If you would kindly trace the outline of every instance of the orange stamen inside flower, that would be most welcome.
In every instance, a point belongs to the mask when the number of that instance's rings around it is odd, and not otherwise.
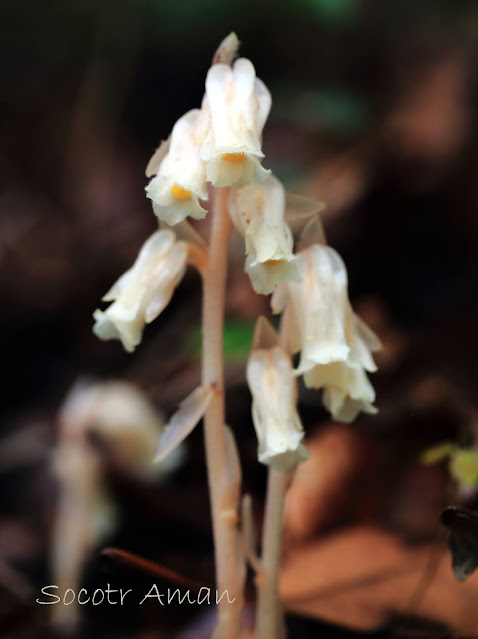
[[[191,195],[191,191],[180,186],[176,184],[172,184],[174,185],[171,188],[171,192],[173,196],[177,199],[182,200],[190,199]]]
[[[270,265],[270,266],[278,264],[282,261],[278,259],[268,259],[270,260],[266,260],[265,263],[266,265]]]
[[[243,160],[246,154],[242,153],[228,153],[222,155],[222,159],[228,162],[233,163],[237,163]]]

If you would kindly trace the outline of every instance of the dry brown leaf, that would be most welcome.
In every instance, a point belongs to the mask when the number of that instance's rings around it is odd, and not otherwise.
[[[379,528],[367,527],[355,527],[340,532],[324,540],[318,541],[289,555],[282,571],[280,586],[282,600],[289,611],[366,631],[375,630],[385,623],[392,613],[412,614],[446,624],[457,632],[473,636],[478,631],[478,575],[463,583],[458,583],[452,573],[449,556],[444,545],[428,544],[412,547],[405,546],[398,537]],[[437,558],[436,572],[430,576],[430,582],[414,608],[410,607],[426,571],[430,569],[430,559],[433,555]]]
[[[13,562],[27,558],[35,558],[40,552],[40,542],[38,536],[25,524],[14,519],[0,519],[0,539],[1,559],[9,562]]]
[[[390,117],[385,127],[386,133],[392,137],[396,151],[403,154],[416,156],[432,162],[445,160],[457,153],[466,137],[469,125],[469,113],[467,107],[467,71],[464,58],[458,53],[451,53],[433,66],[408,89],[400,103]]]
[[[329,159],[322,163],[319,168],[312,173],[305,187],[307,194],[326,203],[326,207],[321,213],[321,219],[326,223],[330,220],[339,216],[356,204],[367,190],[370,180],[369,175],[370,171],[367,153],[363,153],[361,148],[358,153],[356,150]]]
[[[337,424],[332,424],[318,431],[307,443],[309,459],[299,465],[286,498],[284,517],[286,536],[295,543],[305,542],[320,530],[334,523],[342,516],[356,493],[356,479],[361,470],[367,457],[364,453],[365,446],[359,434],[348,426]]]

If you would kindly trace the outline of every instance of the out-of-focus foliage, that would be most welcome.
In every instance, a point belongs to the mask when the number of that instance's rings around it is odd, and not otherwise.
[[[451,475],[459,484],[463,484],[469,486],[474,486],[478,485],[478,450],[462,448],[456,445],[449,443],[442,443],[423,452],[421,458],[424,464],[434,464],[448,459],[449,463],[449,470]]]
[[[361,97],[345,91],[328,89],[314,90],[306,86],[282,84],[274,94],[278,104],[275,110],[275,117],[287,120],[292,123],[305,125],[312,131],[322,131],[343,139],[363,131],[370,117],[369,106]]]
[[[226,362],[246,362],[251,348],[254,329],[255,324],[228,320],[224,328],[224,354]],[[185,335],[184,348],[190,354],[199,360],[201,353],[201,327],[194,327]]]

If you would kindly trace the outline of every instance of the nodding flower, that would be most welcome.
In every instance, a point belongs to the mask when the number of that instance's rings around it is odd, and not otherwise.
[[[156,231],[144,244],[132,268],[122,275],[102,299],[113,303],[104,311],[96,310],[93,315],[95,322],[93,332],[102,340],[120,339],[126,351],[132,352],[140,342],[145,325],[153,321],[166,307],[185,272],[188,256],[188,242],[176,241],[176,234],[170,229]]]
[[[232,187],[239,188],[253,182],[263,182],[271,172],[262,167],[261,160],[264,156],[261,147],[261,136],[271,105],[271,96],[263,82],[256,77],[254,66],[248,59],[240,58],[231,66],[221,63],[212,66],[207,74],[205,104],[210,114],[210,126],[200,154],[206,163],[206,178],[216,187]]]
[[[245,269],[249,276],[253,287],[257,293],[270,294],[279,282],[289,280],[300,280],[293,252],[293,235],[284,218],[285,210],[285,192],[281,183],[273,176],[269,176],[263,184],[252,184],[230,192],[229,208],[234,225],[245,238],[246,262]]]
[[[258,458],[260,462],[278,470],[289,469],[307,458],[307,452],[302,443],[304,433],[297,409],[297,385],[289,355],[279,346],[273,329],[264,318],[258,318],[255,341],[247,366],[247,382],[253,398],[252,411],[253,422],[258,439]]]
[[[199,202],[208,200],[207,181],[218,187],[241,187],[254,182],[263,182],[271,172],[262,168],[261,134],[271,107],[271,96],[263,82],[256,77],[254,66],[244,57],[231,64],[239,45],[236,35],[231,33],[220,45],[206,79],[206,91],[201,109],[193,109],[181,117],[174,126],[169,140],[161,145],[150,160],[146,172],[147,176],[152,178],[146,188],[147,196],[152,200],[154,212],[160,220],[170,225],[177,224],[189,216],[198,219],[203,219],[208,211]]]
[[[60,488],[54,523],[51,559],[54,582],[62,595],[67,589],[78,590],[84,566],[99,543],[115,529],[118,514],[114,500],[108,488],[104,460],[110,456],[123,468],[147,479],[160,473],[164,475],[174,468],[172,459],[169,467],[157,467],[152,462],[157,441],[164,429],[164,420],[141,390],[130,383],[115,380],[91,384],[77,383],[69,393],[61,408],[59,416],[59,439],[53,460],[53,469]],[[73,626],[78,619],[80,608],[75,602],[72,606],[53,606],[53,621],[59,624]]]
[[[170,225],[175,225],[183,220],[188,216],[198,219],[204,218],[207,212],[201,205],[199,200],[208,200],[206,177],[206,167],[200,156],[201,145],[204,140],[207,130],[208,113],[204,110],[193,109],[181,117],[174,125],[168,147],[164,148],[165,154],[161,160],[156,174],[146,188],[147,195],[152,201],[154,212],[160,220]]]
[[[365,371],[374,372],[376,368],[371,352],[380,350],[380,342],[375,335],[353,311],[348,298],[346,268],[338,253],[329,246],[314,244],[297,254],[297,267],[301,278],[300,282],[281,283],[277,287],[270,302],[274,313],[283,311],[283,330],[291,353],[301,352],[299,364],[295,374],[304,376],[305,385],[310,388],[324,388],[323,403],[335,419],[346,422],[352,421],[360,411],[367,413],[376,413],[374,405],[375,393]]]

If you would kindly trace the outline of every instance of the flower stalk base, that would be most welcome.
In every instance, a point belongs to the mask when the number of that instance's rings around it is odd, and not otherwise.
[[[265,517],[262,544],[262,573],[257,576],[257,603],[255,639],[284,639],[286,635],[285,624],[279,597],[278,582],[281,552],[283,514],[285,494],[290,483],[292,470],[277,470],[269,467]]]

